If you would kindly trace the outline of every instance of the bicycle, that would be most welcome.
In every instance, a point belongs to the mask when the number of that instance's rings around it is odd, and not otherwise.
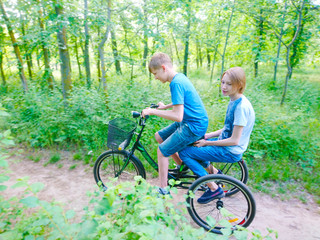
[[[132,180],[136,176],[140,176],[146,179],[146,172],[141,160],[134,155],[135,151],[138,150],[146,161],[158,172],[158,165],[150,155],[140,141],[148,118],[143,118],[139,112],[133,111],[131,116],[135,119],[139,119],[138,123],[124,118],[118,118],[114,119],[109,122],[107,145],[111,150],[106,151],[99,156],[96,161],[93,170],[96,183],[104,189],[106,189],[104,182],[109,181],[110,177],[114,178],[118,178],[118,182]],[[242,218],[245,220],[238,222],[233,219],[233,223],[238,223],[244,226],[248,226],[251,222],[254,216],[255,210],[255,205],[253,197],[251,193],[245,185],[248,179],[248,171],[245,163],[243,160],[233,164],[225,164],[221,169],[224,174],[232,174],[240,180],[221,174],[210,174],[209,176],[214,176],[215,181],[219,179],[218,185],[222,186],[225,192],[227,198],[238,193],[249,197],[242,198],[249,202],[247,205],[249,209]],[[177,181],[176,187],[184,188],[194,192],[195,196],[206,189],[204,184],[202,184],[203,178],[199,178],[191,172],[183,172],[184,164],[177,170],[173,169],[169,169],[168,176],[168,180],[173,179]],[[188,201],[190,205],[188,208],[189,213],[196,223],[202,227],[206,226],[214,232],[220,230],[213,230],[204,218],[203,214],[197,213],[199,212],[197,204],[189,196]],[[136,135],[135,141],[129,151],[125,150],[132,141],[134,135]],[[136,131],[138,124],[140,127],[140,131]],[[156,109],[157,105],[150,105]],[[218,206],[221,210],[221,204]]]

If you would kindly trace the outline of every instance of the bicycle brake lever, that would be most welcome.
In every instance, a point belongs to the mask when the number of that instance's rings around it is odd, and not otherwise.
[[[150,108],[158,108],[160,106],[156,104],[152,104],[151,103]]]

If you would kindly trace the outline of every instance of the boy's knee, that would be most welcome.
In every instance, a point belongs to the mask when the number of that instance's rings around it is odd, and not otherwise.
[[[159,144],[163,142],[163,140],[160,136],[158,132],[155,133],[155,138],[156,140]]]

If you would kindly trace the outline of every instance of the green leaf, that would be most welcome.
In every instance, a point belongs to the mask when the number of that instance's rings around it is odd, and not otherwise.
[[[210,227],[214,227],[216,223],[216,220],[211,216],[207,216],[206,219],[207,222]]]
[[[39,182],[32,184],[30,187],[32,192],[35,193],[39,192],[40,191],[44,188],[44,184],[40,182]]]
[[[88,220],[82,223],[81,226],[81,230],[80,235],[83,236],[87,236],[95,232],[96,228],[97,228],[98,224],[95,220],[91,219],[93,220]]]
[[[23,181],[20,181],[18,182],[11,187],[12,188],[26,187],[29,185],[27,183]]]
[[[2,183],[7,181],[11,178],[8,176],[2,175],[4,176],[0,176],[0,183]]]
[[[0,167],[7,168],[8,166],[8,162],[6,160],[2,159],[0,159]]]
[[[75,215],[76,214],[74,210],[68,210],[66,213],[66,218],[68,219],[72,219]]]
[[[23,199],[22,199],[19,201],[28,207],[33,208],[33,207],[37,207],[39,204],[39,199],[33,196],[28,196],[30,197],[27,197]]]
[[[234,231],[233,234],[236,238],[238,240],[244,240],[248,239],[248,230],[244,230],[240,231]]]
[[[7,138],[11,135],[11,130],[6,130],[3,134],[4,137]]]
[[[15,145],[14,141],[12,140],[7,139],[3,139],[3,141],[2,139],[0,143],[6,146],[11,146]]]
[[[48,225],[51,221],[51,220],[47,218],[42,218],[44,219],[40,219],[36,221],[31,225],[35,227],[40,226],[44,226]]]
[[[6,117],[10,116],[10,114],[4,111],[0,110],[0,117]]]
[[[0,185],[0,191],[3,191],[7,189],[7,186],[3,185]]]

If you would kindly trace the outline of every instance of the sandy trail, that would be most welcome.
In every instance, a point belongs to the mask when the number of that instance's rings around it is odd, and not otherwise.
[[[61,152],[62,159],[56,164],[50,164],[44,168],[43,164],[47,161],[45,157],[37,163],[33,162],[23,155],[10,157],[9,164],[12,171],[10,180],[6,183],[10,188],[1,193],[7,196],[13,196],[19,194],[20,189],[11,189],[10,186],[16,183],[16,179],[26,176],[30,177],[29,183],[40,182],[45,183],[45,188],[39,194],[39,199],[48,201],[55,200],[66,204],[66,208],[75,210],[78,213],[82,213],[82,208],[88,204],[89,198],[85,193],[92,192],[97,188],[93,177],[92,168],[88,165],[84,165],[80,162],[71,161],[72,155],[68,152]],[[320,207],[310,200],[308,204],[304,204],[297,200],[293,199],[286,201],[282,201],[265,194],[259,193],[254,193],[257,205],[257,211],[255,219],[248,229],[253,230],[258,230],[264,234],[267,234],[267,227],[277,231],[279,235],[278,239],[285,240],[311,240],[320,239]],[[177,195],[174,196],[176,201],[183,201],[184,190],[179,190]],[[157,179],[149,179],[149,183],[156,184]],[[79,164],[75,169],[70,170],[70,165]],[[57,164],[64,165],[59,169]]]

